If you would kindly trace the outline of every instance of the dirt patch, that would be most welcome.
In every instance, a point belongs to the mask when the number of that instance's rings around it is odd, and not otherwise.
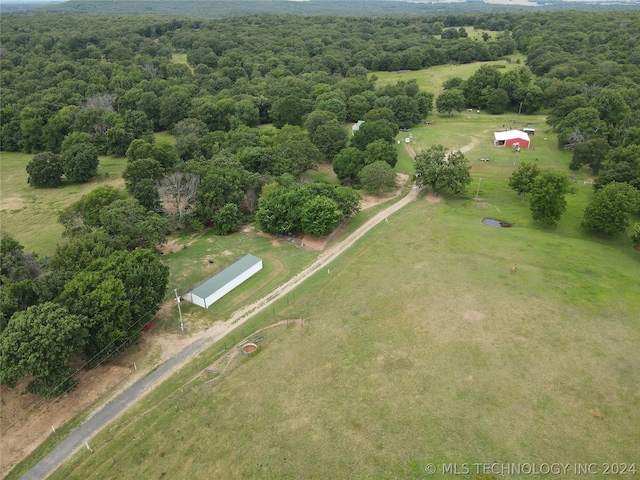
[[[0,210],[9,210],[9,211],[22,209],[26,206],[22,198],[17,196],[15,197],[11,197],[4,199],[0,202]]]
[[[167,242],[160,247],[156,248],[159,253],[163,254],[170,254],[176,252],[185,248],[189,246],[195,242],[195,237],[189,241],[185,243],[181,240],[177,239],[172,239]]]
[[[433,203],[441,202],[443,197],[439,196],[433,192],[428,192],[425,198],[426,198],[428,202]]]
[[[21,461],[51,435],[55,435],[52,428],[60,428],[76,415],[96,401],[106,397],[108,393],[117,390],[134,372],[133,366],[115,365],[98,366],[91,370],[79,372],[76,377],[80,380],[76,389],[60,398],[48,400],[26,392],[29,380],[22,380],[13,390],[4,385],[0,387],[1,408],[0,418],[2,442],[0,456],[0,477],[5,477],[14,466]]]
[[[364,194],[361,204],[361,209],[365,210],[385,202],[400,195],[402,191],[403,187],[407,185],[409,180],[409,175],[405,174],[397,173],[396,176],[396,188],[391,192],[383,194],[377,195],[372,195]]]

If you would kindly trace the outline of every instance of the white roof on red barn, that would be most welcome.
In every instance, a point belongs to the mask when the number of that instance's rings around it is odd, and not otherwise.
[[[497,141],[504,141],[512,139],[518,139],[525,140],[530,143],[530,139],[528,134],[522,131],[518,130],[509,130],[507,131],[500,131],[494,132],[494,139]]]

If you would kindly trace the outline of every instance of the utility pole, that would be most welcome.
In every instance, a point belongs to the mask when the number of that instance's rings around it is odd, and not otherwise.
[[[180,298],[177,293],[177,289],[173,289],[175,294],[178,307],[180,319],[181,329],[182,332],[184,332],[183,318],[182,317],[180,303]]]

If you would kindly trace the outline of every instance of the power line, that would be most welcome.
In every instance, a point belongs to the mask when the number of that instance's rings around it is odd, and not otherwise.
[[[123,346],[141,332],[136,332],[124,338],[122,336],[115,338],[105,346],[91,358],[87,360],[79,367],[63,380],[49,390],[54,391],[65,384],[86,367],[92,363],[95,359],[104,354],[104,352],[117,342],[123,340],[119,347]],[[44,398],[39,402],[35,404],[12,422],[2,428],[1,432],[4,433],[21,420],[25,418],[27,414],[47,403],[51,403],[57,400],[58,398],[74,389],[77,384],[91,372],[87,372],[84,374],[68,387],[59,395],[53,398]],[[142,322],[150,313],[154,312],[155,307],[150,309],[134,322],[125,330],[124,334],[128,333],[134,326],[142,327]],[[103,363],[108,359],[123,352],[115,351],[104,356],[104,359],[95,366],[97,366]],[[164,301],[168,298],[165,296]]]

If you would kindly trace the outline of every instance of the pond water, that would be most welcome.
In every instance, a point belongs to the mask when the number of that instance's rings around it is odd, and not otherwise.
[[[483,220],[482,218],[482,223],[487,225],[504,228],[507,228],[512,226],[512,224],[504,221],[491,218],[484,218]]]

